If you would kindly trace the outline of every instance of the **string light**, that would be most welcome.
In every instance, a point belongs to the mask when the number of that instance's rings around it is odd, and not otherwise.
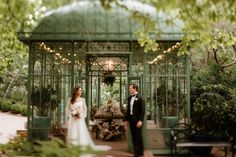
[[[39,45],[39,49],[41,49],[45,51],[45,52],[52,53],[54,52],[55,54],[54,55],[54,59],[59,62],[63,64],[70,64],[71,62],[68,58],[64,57],[59,53],[55,53],[56,51],[51,48],[48,46],[43,42],[42,41]],[[62,50],[62,47],[58,48],[61,50]],[[67,54],[70,56],[70,53]],[[73,55],[76,56],[76,54]],[[57,64],[59,63],[54,63]]]
[[[149,64],[157,64],[157,62],[163,60],[164,58],[164,54],[169,53],[171,53],[175,50],[181,47],[181,43],[177,42],[177,43],[166,50],[163,51],[163,54],[156,56],[152,61],[146,62]]]

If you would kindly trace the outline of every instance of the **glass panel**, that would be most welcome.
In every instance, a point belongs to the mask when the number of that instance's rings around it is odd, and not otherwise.
[[[146,84],[146,95],[147,117],[147,148],[155,149],[158,154],[163,154],[170,153],[170,148],[171,144],[170,137],[170,127],[180,122],[187,122],[187,106],[188,108],[187,99],[187,80],[186,61],[184,57],[177,57],[177,53],[173,52],[174,53],[167,54],[160,56],[161,52],[155,53],[157,54],[151,53],[147,54],[148,65],[146,71],[147,69]],[[162,45],[163,49],[167,45]]]
[[[32,46],[34,51],[33,62],[33,73],[31,73],[32,79],[31,78],[32,83],[31,101],[33,116],[46,116],[50,117],[50,123],[52,127],[55,127],[62,124],[65,119],[64,109],[71,92],[71,76],[72,70],[71,72],[72,62],[72,51],[71,43],[65,42],[66,43],[52,42],[35,42]]]

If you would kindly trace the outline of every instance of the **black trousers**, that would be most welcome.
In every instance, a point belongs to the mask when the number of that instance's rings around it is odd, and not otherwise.
[[[134,152],[134,156],[136,157],[143,156],[144,148],[143,143],[142,128],[143,127],[138,128],[136,127],[137,123],[137,121],[136,121],[132,118],[131,117],[129,122],[131,133],[133,145]]]

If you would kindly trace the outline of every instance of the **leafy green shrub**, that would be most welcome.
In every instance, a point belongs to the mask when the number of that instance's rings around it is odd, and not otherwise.
[[[191,76],[191,114],[192,122],[197,128],[206,129],[205,134],[210,134],[214,132],[225,132],[229,135],[234,137],[236,139],[236,108],[236,76],[236,70],[229,69],[222,72],[219,66],[215,65],[212,65],[207,68],[201,70]]]
[[[225,100],[220,94],[216,93],[204,93],[200,95],[200,96],[196,101],[194,105],[192,118],[192,122],[200,128],[202,129],[209,130],[219,130],[224,129],[225,119],[225,115],[227,112],[228,111],[227,107],[229,106]]]
[[[4,102],[8,100],[1,98],[0,99],[0,109],[1,111],[1,107]]]
[[[191,80],[191,114],[192,122],[196,127],[207,130],[204,133],[209,134],[213,132],[227,132],[227,134],[231,136],[236,137],[236,101],[235,97],[236,85],[235,86],[236,81],[236,77],[233,77],[236,73],[230,70],[222,72],[216,65],[213,65],[208,68],[200,71],[193,76]]]
[[[2,152],[3,156],[11,157],[20,156],[26,156],[34,154],[32,153],[34,152],[32,143],[28,141],[27,140],[25,137],[18,135],[13,138],[11,139],[10,140],[7,144],[1,145],[0,146],[0,152]]]
[[[22,105],[21,107],[21,111],[20,112],[22,116],[27,116],[28,112],[27,111],[27,106],[26,105]]]
[[[192,118],[192,122],[197,128],[204,129],[206,134],[210,134],[213,132],[224,132],[226,133],[235,139],[236,135],[236,98],[232,98],[231,100],[226,100],[227,96],[226,98],[224,97],[218,93],[213,93],[208,92],[201,94],[194,104]]]
[[[0,99],[0,109],[1,111],[1,106],[3,101],[4,100]]]
[[[0,145],[0,151],[5,155],[9,157],[19,156],[21,155],[25,156],[44,157],[79,157],[81,153],[82,154],[88,152],[94,154],[96,153],[87,147],[86,148],[78,146],[71,146],[67,145],[62,141],[59,139],[53,138],[52,140],[48,141],[36,141],[32,142],[28,141],[24,138],[17,136],[8,143],[9,144],[4,145]]]
[[[12,86],[12,87],[9,93],[8,92],[8,97],[11,98],[12,101],[17,102],[26,102],[27,100],[27,90],[25,86],[23,84],[21,85],[14,84],[14,86]]]
[[[34,146],[34,148],[36,151],[38,155],[36,156],[43,157],[79,157],[81,153],[82,154],[89,152],[90,154],[94,154],[94,152],[88,147],[74,146],[70,145],[70,146],[65,144],[62,140],[56,138],[49,141],[42,141],[38,142],[38,145]]]
[[[206,69],[202,69],[196,73],[192,73],[191,76],[191,102],[190,100],[191,104],[192,107],[198,97],[207,90],[211,90],[211,92],[219,93],[221,95],[226,98],[228,95],[229,91],[236,91],[236,70],[230,70],[223,72],[221,71],[221,67],[219,67],[219,65],[212,64],[207,68]]]
[[[21,112],[21,108],[19,104],[13,104],[11,107],[11,112],[15,114],[19,114]]]
[[[12,111],[11,110],[12,103],[6,100],[4,100],[1,105],[1,110],[4,112]]]
[[[26,101],[27,97],[27,96],[26,92],[16,91],[15,91],[11,93],[10,97],[13,101],[20,102]]]

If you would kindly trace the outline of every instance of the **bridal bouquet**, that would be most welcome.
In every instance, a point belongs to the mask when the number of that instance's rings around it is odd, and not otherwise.
[[[80,112],[79,108],[73,110],[72,109],[71,114],[74,119],[80,118]]]

